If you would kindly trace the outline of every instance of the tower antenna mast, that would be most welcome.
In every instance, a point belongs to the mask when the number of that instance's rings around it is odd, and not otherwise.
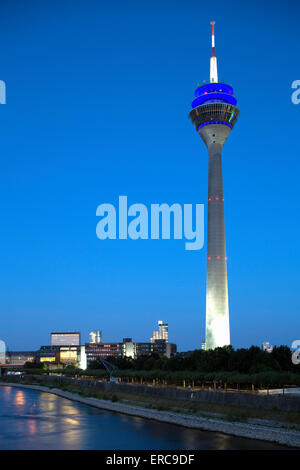
[[[212,54],[210,60],[210,82],[213,83],[218,83],[217,61],[217,59],[215,53],[215,39],[214,28],[215,22],[213,21],[211,22],[212,28]]]

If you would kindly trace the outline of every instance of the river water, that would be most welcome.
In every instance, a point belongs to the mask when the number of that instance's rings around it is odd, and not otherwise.
[[[121,450],[130,449],[145,450],[150,449],[154,450],[239,449],[281,449],[285,447],[270,443],[234,437],[212,432],[200,431],[124,415],[99,409],[50,394],[33,390],[4,386],[0,386],[0,449],[91,449]]]

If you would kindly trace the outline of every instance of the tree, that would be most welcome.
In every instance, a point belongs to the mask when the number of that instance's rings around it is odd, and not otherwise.
[[[292,355],[290,348],[287,346],[282,345],[278,347],[276,346],[275,346],[272,351],[271,356],[276,360],[280,367],[280,370],[285,371],[289,371],[293,370]]]

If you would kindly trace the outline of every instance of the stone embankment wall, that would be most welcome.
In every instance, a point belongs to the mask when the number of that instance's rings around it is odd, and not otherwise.
[[[122,392],[127,394],[138,395],[168,399],[172,400],[227,404],[245,407],[250,407],[266,409],[276,409],[284,411],[300,411],[300,396],[276,395],[262,396],[255,393],[229,391],[197,390],[183,389],[170,386],[151,386],[149,385],[109,382],[91,379],[83,379],[60,376],[32,376],[26,375],[24,379],[20,378],[20,381],[32,380],[44,385],[54,385],[58,387],[71,384],[79,386],[83,388],[91,388],[100,391],[114,393]]]

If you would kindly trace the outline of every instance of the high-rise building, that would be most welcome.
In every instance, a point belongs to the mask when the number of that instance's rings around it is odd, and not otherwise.
[[[94,331],[92,331],[89,333],[90,343],[94,344],[97,343],[101,343],[102,339],[102,332],[98,330]]]
[[[159,320],[158,323],[158,330],[153,331],[153,335],[150,339],[150,342],[153,343],[157,340],[166,340],[164,341],[168,342],[168,325],[167,323],[163,323],[163,321]]]
[[[80,332],[55,332],[51,333],[51,345],[54,346],[79,346],[81,343],[81,337]]]
[[[196,97],[192,103],[192,109],[189,116],[197,131],[207,147],[209,159],[208,180],[208,206],[207,229],[207,270],[206,293],[206,330],[205,349],[212,349],[230,344],[230,331],[229,318],[226,251],[225,246],[224,205],[222,174],[222,147],[234,126],[239,116],[239,110],[236,106],[237,101],[233,94],[233,88],[229,85],[219,82],[217,70],[217,62],[215,50],[214,22],[212,22],[212,55],[210,61],[210,82],[197,87],[195,93]]]

